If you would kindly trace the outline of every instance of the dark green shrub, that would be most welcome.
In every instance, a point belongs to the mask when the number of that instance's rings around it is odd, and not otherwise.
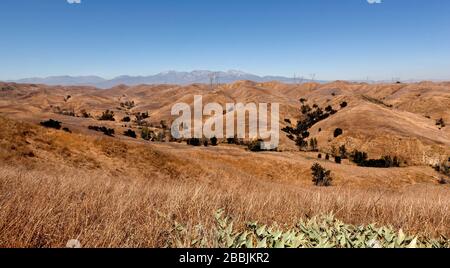
[[[258,139],[259,140],[254,140],[248,144],[248,149],[253,152],[258,152],[262,151],[261,146],[261,142],[263,142],[262,140]]]
[[[99,132],[103,132],[105,135],[110,136],[114,136],[115,132],[115,130],[110,128],[107,128],[103,126],[102,127],[94,126],[89,126],[88,129]]]
[[[196,138],[189,138],[191,139],[187,139],[187,144],[193,146],[200,146],[201,144],[200,139]]]
[[[212,137],[210,140],[212,146],[217,146],[218,145],[218,141],[216,137]]]
[[[343,130],[340,128],[336,128],[334,132],[334,137],[336,138],[343,134]]]
[[[137,136],[135,132],[136,131],[134,131],[130,129],[128,129],[128,130],[124,132],[124,135],[132,138],[136,138]]]
[[[59,129],[57,130],[61,129],[61,122],[51,119],[49,119],[49,120],[41,122],[40,121],[40,125],[41,125],[48,128]]]
[[[115,121],[114,114],[114,112],[109,110],[106,110],[106,111],[102,113],[102,114],[99,118],[99,120],[104,121]]]
[[[331,172],[330,170],[327,170],[317,163],[315,163],[311,168],[313,180],[314,185],[319,186],[331,186],[332,181]]]

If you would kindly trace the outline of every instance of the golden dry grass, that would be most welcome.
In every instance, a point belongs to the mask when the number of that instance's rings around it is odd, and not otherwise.
[[[213,212],[220,208],[225,208],[227,213],[239,224],[252,220],[268,223],[276,222],[290,226],[294,225],[298,219],[331,212],[344,222],[358,224],[375,223],[402,228],[411,233],[429,236],[450,235],[450,200],[449,189],[435,186],[423,188],[413,188],[403,192],[388,192],[358,189],[301,187],[275,183],[242,180],[238,182],[209,182],[174,180],[162,180],[158,178],[132,179],[128,180],[112,177],[99,172],[86,173],[73,170],[49,171],[45,172],[0,166],[0,247],[63,247],[68,240],[74,238],[79,239],[84,247],[164,247],[174,220],[192,226],[200,224],[212,235],[214,221]]]

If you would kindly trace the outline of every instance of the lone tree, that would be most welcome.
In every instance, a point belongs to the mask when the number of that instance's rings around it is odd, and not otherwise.
[[[436,120],[436,124],[437,126],[441,126],[442,128],[446,126],[445,121],[444,122],[443,118],[439,118],[441,119]]]
[[[213,146],[217,146],[218,144],[218,140],[215,136],[211,138],[210,141],[211,145]]]
[[[124,132],[124,135],[132,138],[136,138],[137,136],[135,132],[136,131],[134,131],[130,129],[128,129],[128,130]]]
[[[336,138],[343,134],[343,130],[340,128],[336,128],[334,132],[334,137]]]
[[[49,120],[41,122],[40,121],[40,125],[41,125],[48,128],[59,129],[57,130],[61,129],[61,122],[51,119],[49,119]]]
[[[153,130],[152,132],[149,128],[145,127],[141,129],[141,135],[142,139],[147,140],[147,141],[152,139],[154,135]]]
[[[342,108],[343,108],[347,107],[348,103],[345,101],[341,103],[340,106]]]
[[[312,138],[310,141],[310,147],[311,151],[315,152],[316,150],[317,152],[318,147],[318,143],[316,138]]]
[[[311,168],[313,180],[312,180],[315,185],[318,186],[331,186],[332,179],[331,175],[331,171],[324,168],[319,164],[317,163],[315,163]]]
[[[347,151],[345,145],[341,145],[339,148],[339,155],[342,159],[346,159],[347,157]]]

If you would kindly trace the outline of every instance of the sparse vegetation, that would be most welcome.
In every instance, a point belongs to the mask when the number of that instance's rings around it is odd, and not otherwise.
[[[50,119],[46,121],[43,121],[39,124],[47,128],[51,128],[59,130],[62,126],[61,127],[61,122],[51,119]]]
[[[218,144],[218,139],[216,137],[212,137],[210,140],[211,145],[213,146],[217,146]]]
[[[102,113],[102,114],[98,119],[98,120],[103,121],[115,121],[114,114],[114,112],[109,110],[107,110]]]
[[[368,157],[367,153],[358,151],[359,150],[355,150],[352,154],[351,157],[353,162],[357,164],[359,166],[367,167],[384,168],[396,167],[400,167],[400,163],[399,159],[395,156],[393,158],[390,156],[383,156],[382,158],[378,159],[368,159]]]
[[[318,151],[318,143],[316,138],[312,138],[310,141],[310,150],[314,152]]]
[[[343,134],[343,130],[341,128],[337,128],[335,129],[333,134],[334,138],[336,138],[342,135]]]
[[[90,118],[92,117],[90,113],[89,113],[85,110],[84,109],[80,111],[81,117],[84,118]]]
[[[126,102],[121,102],[120,105],[120,107],[124,108],[129,110],[135,107],[135,102],[133,101],[124,101]]]
[[[124,132],[124,136],[130,137],[133,138],[137,138],[137,136],[135,132],[136,131],[134,131],[130,129],[129,129]]]
[[[387,104],[381,100],[365,95],[362,95],[362,98],[365,100],[375,104],[383,106],[389,108],[393,108],[393,105]]]
[[[124,116],[126,117],[123,117],[121,121],[124,122],[131,122],[131,118],[128,116]]]
[[[339,155],[342,159],[346,159],[347,157],[347,150],[345,145],[341,145],[339,148]]]
[[[199,138],[191,138],[187,139],[187,144],[193,146],[200,146],[201,144],[201,142]]]
[[[139,112],[134,114],[135,116],[135,123],[140,126],[142,126],[146,125],[145,119],[148,119],[149,117],[149,116],[148,112]]]
[[[443,118],[439,118],[441,119],[436,120],[436,125],[440,127],[440,128],[444,128],[446,126],[445,122]]]
[[[153,131],[152,131],[147,127],[143,127],[141,131],[141,138],[148,141],[151,140],[153,141],[155,139],[155,135]]]
[[[434,166],[434,169],[442,174],[450,177],[450,161],[443,161],[437,165]]]
[[[114,136],[115,132],[115,130],[111,128],[109,128],[102,126],[101,127],[97,126],[89,126],[88,129],[99,132],[103,132],[105,135],[110,136]]]
[[[248,149],[253,152],[259,152],[264,150],[261,147],[261,143],[264,141],[260,139],[256,139],[252,141],[248,144]]]
[[[319,186],[331,186],[332,180],[333,180],[331,176],[331,171],[324,168],[319,164],[317,163],[315,163],[311,168],[313,180],[314,185]]]

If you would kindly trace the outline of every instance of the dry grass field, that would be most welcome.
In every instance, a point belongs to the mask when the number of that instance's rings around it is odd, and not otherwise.
[[[276,222],[285,227],[294,226],[299,220],[330,213],[346,223],[387,225],[424,237],[450,236],[450,186],[437,183],[441,175],[430,166],[450,157],[450,127],[437,127],[435,122],[439,117],[450,123],[450,92],[448,83],[428,83],[393,85],[373,85],[338,82],[322,85],[316,84],[292,85],[243,81],[211,90],[205,85],[116,87],[108,90],[78,87],[52,87],[41,85],[0,84],[0,247],[64,247],[69,239],[78,239],[84,247],[165,247],[169,241],[174,222],[181,222],[193,231],[200,225],[205,237],[214,237],[214,212],[221,208],[240,226],[251,220],[269,224]],[[384,169],[360,167],[346,160],[341,164],[317,158],[317,153],[301,151],[282,133],[280,151],[255,153],[242,146],[221,143],[215,147],[193,147],[179,142],[152,142],[122,136],[123,131],[130,128],[139,133],[139,128],[131,123],[120,122],[121,118],[134,113],[149,111],[149,124],[158,125],[161,120],[170,121],[170,106],[179,101],[191,103],[193,94],[204,95],[204,102],[281,102],[281,123],[286,126],[285,118],[295,122],[301,119],[299,98],[304,97],[311,104],[338,106],[344,100],[350,105],[333,116],[313,126],[310,133],[317,138],[321,154],[331,153],[332,147],[345,144],[349,150],[358,149],[368,152],[370,156],[395,155],[403,161],[401,167]],[[332,171],[333,187],[317,187],[312,184],[311,167],[315,162]],[[39,122],[50,118],[61,121],[72,133],[40,127]],[[115,128],[117,135],[109,137],[87,129],[90,124]],[[98,121],[95,117],[107,109],[113,110],[117,119],[113,122]],[[55,107],[74,111],[77,116],[84,110],[94,117],[68,116],[57,113]],[[119,105],[126,100],[135,102],[135,107],[125,109]],[[345,130],[342,136],[331,138],[336,126]]]

